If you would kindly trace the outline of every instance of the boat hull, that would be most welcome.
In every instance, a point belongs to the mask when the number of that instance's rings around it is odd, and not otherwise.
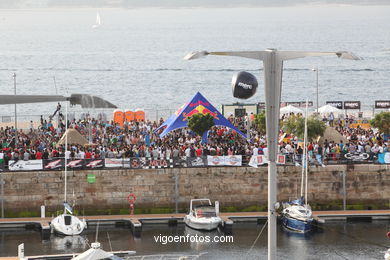
[[[197,219],[189,218],[187,215],[184,220],[185,224],[191,228],[198,230],[203,230],[210,231],[215,229],[218,228],[219,224],[221,224],[222,220],[219,218],[215,218],[211,219],[203,218]]]
[[[86,220],[81,220],[75,216],[62,214],[53,219],[52,223],[51,221],[51,226],[55,233],[59,234],[60,235],[69,236],[78,235],[82,233],[86,227],[87,225],[85,221]]]
[[[301,233],[306,233],[312,231],[314,227],[313,224],[313,219],[308,220],[306,221],[300,220],[286,216],[283,216],[282,219],[282,223],[284,227],[290,230]]]

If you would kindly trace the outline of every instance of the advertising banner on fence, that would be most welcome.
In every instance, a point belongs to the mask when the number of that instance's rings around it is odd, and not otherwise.
[[[9,170],[14,171],[23,171],[38,170],[42,170],[43,168],[43,164],[42,160],[27,160],[29,161],[19,160],[18,161],[10,160],[8,166],[9,166]]]
[[[207,156],[207,164],[210,166],[241,166],[242,164],[242,156],[240,155],[235,155],[231,156]]]
[[[43,169],[46,170],[59,170],[64,169],[65,161],[64,159],[47,159],[43,160]]]
[[[256,156],[252,155],[248,164],[248,165],[256,168],[260,165],[262,165],[266,163],[267,162],[265,157],[264,155],[260,155]]]
[[[102,168],[104,167],[104,160],[102,159],[89,159],[85,160],[85,168],[89,169]]]
[[[202,167],[207,166],[207,157],[203,156],[201,157],[191,157],[187,158],[187,167]]]
[[[224,166],[225,162],[225,160],[224,156],[207,156],[207,164],[210,166]]]
[[[75,160],[71,160],[67,161],[67,168],[75,170],[79,169],[83,169],[84,163],[85,165],[85,160],[81,159],[77,159]]]
[[[105,167],[110,168],[123,168],[124,166],[124,160],[122,159],[110,158],[106,158],[105,161]]]
[[[390,152],[386,152],[388,153],[379,153],[378,156],[378,162],[382,164],[390,164]]]
[[[172,168],[174,164],[172,159],[162,158],[131,158],[130,161],[130,168],[138,169],[141,168],[145,169],[164,168]]]
[[[228,166],[242,166],[242,155],[233,155],[231,156],[224,156],[225,158],[225,165]]]

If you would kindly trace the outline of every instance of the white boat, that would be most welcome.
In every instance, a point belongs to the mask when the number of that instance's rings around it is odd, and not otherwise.
[[[69,236],[78,235],[82,233],[87,226],[85,219],[81,220],[73,215],[73,210],[67,202],[67,161],[69,154],[67,150],[68,140],[66,134],[65,141],[65,154],[64,187],[64,213],[56,217],[52,220],[50,224],[53,231],[58,234],[63,235]],[[66,123],[65,130],[68,126],[67,124],[68,120],[67,118],[68,110],[68,106],[66,102],[66,112],[65,119]]]
[[[310,205],[308,205],[307,200],[308,165],[307,154],[307,129],[308,105],[308,101],[306,101],[305,129],[304,132],[304,142],[303,161],[302,165],[301,188],[301,196],[299,199],[293,200],[283,204],[282,217],[282,223],[284,227],[290,230],[302,233],[310,232],[313,228],[313,220],[312,211]],[[305,183],[305,194],[304,196],[304,185]]]
[[[99,13],[97,11],[96,16],[96,21],[94,25],[92,25],[92,28],[96,28],[101,26],[101,18]]]
[[[222,219],[217,215],[219,214],[218,203],[214,207],[209,199],[192,199],[190,203],[190,209],[189,214],[185,216],[184,221],[186,225],[194,229],[201,230],[211,230],[215,229],[222,223]]]
[[[85,219],[81,220],[77,217],[70,214],[65,213],[58,216],[54,218],[51,222],[51,226],[56,233],[61,235],[70,236],[78,235],[82,233],[87,226]]]

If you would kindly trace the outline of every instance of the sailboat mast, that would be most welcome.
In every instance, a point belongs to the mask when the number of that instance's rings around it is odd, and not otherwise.
[[[65,174],[64,183],[65,181],[64,190],[64,202],[68,201],[67,200],[67,153],[68,139],[67,135],[68,123],[68,101],[66,101],[65,104],[65,130],[64,134],[66,135],[65,138],[65,154],[64,152],[65,158],[65,169],[64,176]],[[66,214],[66,210],[64,207],[64,214]]]
[[[304,138],[305,152],[304,154],[305,158],[304,162],[305,176],[305,204],[307,208],[307,197],[308,179],[308,169],[307,146],[306,141],[307,143],[307,134],[308,126],[307,128],[308,112],[308,100],[306,100],[305,120],[305,129]]]

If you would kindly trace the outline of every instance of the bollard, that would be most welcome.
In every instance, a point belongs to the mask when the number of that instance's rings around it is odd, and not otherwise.
[[[18,248],[18,256],[20,259],[24,258],[24,243],[23,243],[19,245]]]
[[[219,201],[215,201],[215,208],[216,216],[219,216]]]
[[[45,207],[43,204],[41,207],[41,218],[45,218]]]

